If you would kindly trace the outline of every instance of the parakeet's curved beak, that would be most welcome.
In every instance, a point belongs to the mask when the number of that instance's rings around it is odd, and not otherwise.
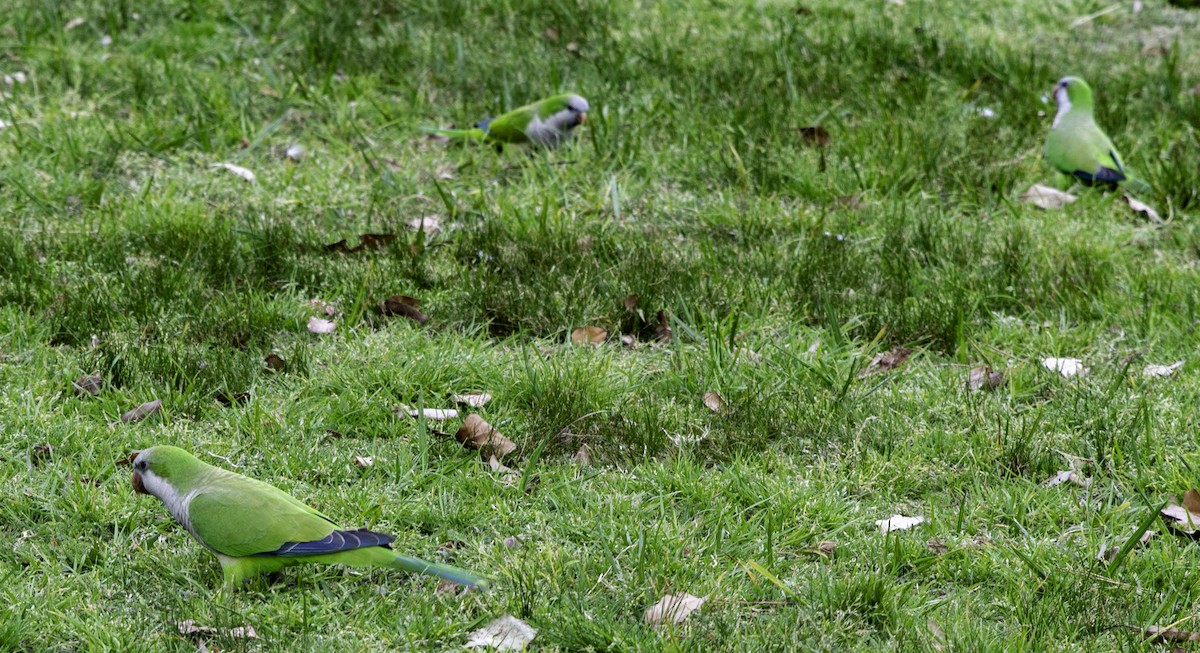
[[[145,488],[140,474],[135,470],[132,475],[132,484],[135,492],[141,494],[149,494]]]
[[[579,116],[578,123],[578,125],[582,125],[586,123],[587,121],[587,113],[585,112],[581,112]]]

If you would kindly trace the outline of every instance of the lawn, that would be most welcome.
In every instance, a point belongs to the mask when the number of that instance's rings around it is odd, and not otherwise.
[[[1157,518],[1161,505],[1200,484],[1200,366],[1200,15],[1156,0],[1023,2],[510,0],[57,2],[12,0],[0,15],[0,651],[460,651],[471,631],[509,614],[540,630],[529,647],[541,651],[1045,651],[1168,650],[1142,630],[1153,625],[1200,631],[1200,548]],[[344,524],[396,534],[399,551],[491,575],[496,590],[453,593],[426,576],[309,565],[226,591],[216,562],[154,498],[134,494],[123,458],[153,444],[177,444],[208,462],[277,485]],[[1076,202],[1048,211],[1020,199],[1034,183],[1071,187],[1042,160],[1055,80],[1073,73],[1095,89],[1098,120],[1153,192],[1140,196],[1162,219],[1133,212],[1119,193],[1075,187]],[[464,125],[563,90],[588,97],[592,112],[574,142],[556,151],[445,145],[422,132],[428,126]],[[518,445],[495,468],[452,436],[472,412]],[[708,597],[682,624],[647,625],[644,611],[668,593]],[[418,298],[424,323],[380,308],[394,294]],[[1080,359],[1088,372],[1068,377],[1043,365],[1047,357]],[[971,370],[986,366],[1004,375],[997,388],[970,388]],[[876,523],[895,515],[925,517],[923,524],[883,534]],[[403,407],[460,410],[450,421],[409,417]],[[591,325],[605,331],[599,344],[573,343],[573,331]],[[122,413],[159,399],[160,411],[125,423]],[[1145,366],[1185,361],[1170,377],[1146,377]],[[453,394],[489,392],[483,407],[456,405]],[[75,391],[72,382],[97,373],[99,394]],[[335,322],[333,333],[310,333],[311,317]],[[890,370],[880,357],[912,350]],[[182,634],[188,620],[210,632]]]

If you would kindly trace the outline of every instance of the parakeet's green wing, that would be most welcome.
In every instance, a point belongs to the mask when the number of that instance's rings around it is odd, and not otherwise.
[[[206,546],[226,556],[241,557],[272,552],[289,542],[307,542],[321,540],[337,529],[337,525],[315,510],[273,486],[243,477],[229,476],[217,487],[206,490],[191,501],[189,508],[189,516],[194,533]]]
[[[511,143],[518,143],[527,140],[525,131],[535,112],[534,105],[529,105],[504,114],[486,123],[483,128],[494,140]]]
[[[1067,174],[1078,176],[1082,173],[1089,180],[1116,182],[1124,180],[1126,175],[1123,163],[1110,139],[1097,128],[1073,127],[1084,131],[1072,133],[1072,127],[1052,131],[1047,143],[1047,158],[1054,167]]]

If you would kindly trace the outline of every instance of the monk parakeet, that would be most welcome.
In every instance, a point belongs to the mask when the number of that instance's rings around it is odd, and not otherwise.
[[[1096,123],[1094,117],[1092,90],[1084,80],[1076,77],[1064,77],[1055,85],[1054,94],[1058,109],[1045,144],[1046,157],[1050,164],[1063,173],[1074,177],[1086,185],[1098,184],[1112,186],[1123,183],[1132,186],[1136,190],[1149,190],[1148,184],[1129,175],[1119,154],[1109,138]]]
[[[366,567],[385,567],[432,575],[468,586],[488,586],[487,579],[462,569],[403,556],[391,549],[392,536],[363,529],[344,530],[328,517],[273,486],[205,463],[182,449],[171,446],[156,446],[136,453],[132,461],[133,471],[132,481],[135,492],[154,495],[163,502],[174,517],[192,536],[216,555],[221,564],[225,583],[231,584],[258,574],[273,572],[292,565],[311,562]]]
[[[456,139],[483,142],[500,146],[504,144],[531,143],[536,146],[555,147],[570,137],[573,128],[585,123],[589,104],[584,98],[573,94],[560,94],[516,109],[494,118],[482,119],[473,129],[457,130],[430,129],[431,132]]]

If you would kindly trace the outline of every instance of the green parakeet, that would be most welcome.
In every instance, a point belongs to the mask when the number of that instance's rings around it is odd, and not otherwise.
[[[526,143],[544,147],[555,147],[569,138],[573,129],[585,123],[589,105],[585,99],[575,94],[560,94],[513,110],[497,117],[480,120],[473,129],[455,130],[429,129],[434,133],[456,139],[483,142],[496,145]]]
[[[301,563],[342,564],[357,567],[384,567],[432,575],[464,585],[488,587],[487,579],[462,569],[403,556],[391,549],[392,536],[363,529],[344,530],[328,517],[272,485],[207,464],[182,449],[171,446],[156,446],[136,453],[133,459],[133,486],[136,492],[153,495],[163,502],[176,520],[197,540],[216,555],[221,564],[225,583],[231,584],[258,574],[272,572]]]
[[[1148,184],[1129,175],[1114,144],[1095,122],[1092,90],[1084,80],[1076,77],[1064,77],[1055,85],[1054,94],[1058,109],[1045,144],[1046,158],[1053,167],[1087,185],[1098,184],[1112,186],[1124,184],[1135,190],[1149,190]]]

